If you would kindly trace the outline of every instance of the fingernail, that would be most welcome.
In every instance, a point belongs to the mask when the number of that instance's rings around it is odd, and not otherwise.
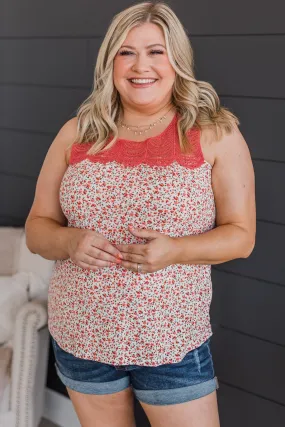
[[[122,259],[123,259],[123,255],[122,254],[118,254],[117,256]]]

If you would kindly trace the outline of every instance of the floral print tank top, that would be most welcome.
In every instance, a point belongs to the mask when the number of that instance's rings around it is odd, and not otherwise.
[[[178,362],[190,351],[198,347],[212,335],[209,313],[212,295],[211,265],[174,264],[153,273],[139,273],[127,270],[118,264],[93,271],[79,267],[69,259],[56,261],[50,282],[48,297],[48,325],[50,333],[62,348],[77,357],[115,365],[126,365],[157,366],[162,364]],[[215,205],[211,182],[211,165],[204,159],[200,144],[200,131],[196,126],[188,131],[187,136],[192,149],[190,154],[180,152],[177,127],[178,114],[176,114],[166,129],[159,135],[140,142],[118,139],[110,150],[92,155],[86,154],[93,143],[80,144],[76,142],[72,147],[69,165],[62,179],[59,195],[61,207],[70,227],[94,230],[102,234],[113,244],[147,243],[145,239],[133,236],[128,230],[128,225],[139,228],[149,228],[174,237],[204,233],[215,226]]]

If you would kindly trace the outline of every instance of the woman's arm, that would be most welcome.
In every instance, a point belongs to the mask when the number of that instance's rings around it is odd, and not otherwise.
[[[254,177],[253,165],[247,145],[239,129],[236,125],[234,131],[230,134],[224,135],[221,140],[214,143],[215,159],[212,171],[212,184],[216,206],[216,228],[202,234],[174,238],[175,248],[175,263],[186,264],[218,264],[238,258],[247,258],[251,253],[255,244],[256,221]]]
[[[62,178],[67,168],[66,148],[73,139],[76,131],[76,122],[77,118],[73,118],[64,124],[58,133],[50,147],[43,163],[37,182],[34,200],[25,224],[26,239],[26,243],[31,252],[36,253],[50,260],[65,259],[69,257],[66,248],[71,235],[75,231],[66,227],[66,219],[61,209],[59,201],[59,189]]]

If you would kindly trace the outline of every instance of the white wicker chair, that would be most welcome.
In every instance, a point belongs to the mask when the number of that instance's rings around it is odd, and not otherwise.
[[[16,313],[13,325],[13,329],[8,345],[12,346],[12,358],[10,370],[0,404],[0,427],[37,427],[43,414],[49,344],[49,334],[47,326],[47,293],[49,280],[55,261],[50,261],[30,252],[26,245],[24,228],[0,227],[0,276],[7,278],[16,274],[20,277],[25,276],[29,284],[27,301],[22,304]],[[0,290],[0,303],[1,301],[1,288]]]

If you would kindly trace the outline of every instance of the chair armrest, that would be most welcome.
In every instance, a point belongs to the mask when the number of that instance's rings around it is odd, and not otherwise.
[[[16,415],[16,423],[17,427],[32,427],[36,425],[35,414],[36,412],[35,403],[38,391],[43,397],[43,390],[39,390],[38,382],[44,389],[47,369],[48,347],[49,343],[47,323],[47,310],[46,301],[32,300],[23,305],[17,314],[13,339],[13,356],[11,370],[11,409]],[[41,407],[44,402],[38,402]],[[39,364],[41,368],[39,371]]]

